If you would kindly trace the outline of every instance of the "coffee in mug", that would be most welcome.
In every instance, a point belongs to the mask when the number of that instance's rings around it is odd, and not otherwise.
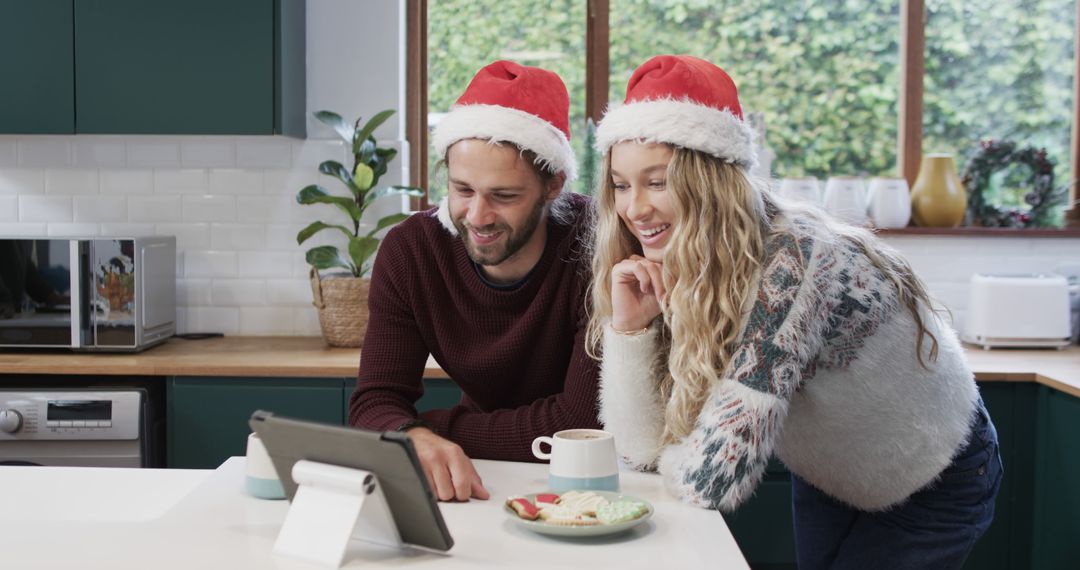
[[[539,459],[550,460],[549,475],[549,486],[552,491],[558,493],[573,490],[595,490],[618,491],[619,485],[617,456],[612,434],[606,431],[590,429],[573,429],[556,432],[552,437],[542,436],[535,439],[532,445],[532,453]],[[552,448],[547,454],[541,450],[541,446],[546,443]]]

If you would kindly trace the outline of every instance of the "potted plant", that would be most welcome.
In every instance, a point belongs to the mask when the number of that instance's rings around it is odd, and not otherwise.
[[[379,244],[378,233],[406,219],[409,214],[399,213],[383,217],[361,234],[361,221],[369,207],[379,198],[395,195],[422,196],[421,188],[402,186],[376,187],[397,153],[396,149],[378,147],[373,132],[393,114],[394,110],[385,110],[375,115],[362,126],[360,117],[352,125],[336,113],[324,110],[313,113],[317,119],[332,128],[350,147],[353,158],[352,168],[348,168],[333,159],[319,164],[319,172],[341,181],[350,193],[346,196],[333,195],[320,185],[309,185],[300,190],[295,200],[301,204],[330,204],[346,215],[351,223],[345,225],[315,221],[297,233],[297,243],[302,244],[314,235],[324,230],[339,231],[347,240],[347,249],[343,252],[333,245],[324,245],[308,249],[306,259],[311,266],[310,277],[315,305],[318,309],[323,338],[332,346],[361,347],[368,319],[367,304],[370,264]],[[336,269],[340,271],[321,275],[319,271],[330,271]]]

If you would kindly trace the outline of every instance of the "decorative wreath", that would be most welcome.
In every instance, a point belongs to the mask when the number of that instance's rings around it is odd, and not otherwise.
[[[974,224],[985,227],[1012,227],[1019,228],[1051,226],[1055,207],[1065,198],[1067,187],[1054,189],[1054,161],[1047,157],[1045,149],[1031,147],[1017,148],[1016,142],[985,140],[980,142],[980,148],[968,163],[963,174],[962,181],[968,193],[968,211]],[[989,202],[985,193],[990,186],[991,177],[997,172],[1016,164],[1027,165],[1031,171],[1029,182],[1032,188],[1023,198],[1029,208],[1003,208]]]

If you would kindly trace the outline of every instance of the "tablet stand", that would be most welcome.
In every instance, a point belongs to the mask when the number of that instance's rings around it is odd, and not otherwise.
[[[402,543],[395,523],[382,490],[375,475],[368,471],[300,459],[293,467],[292,476],[298,486],[287,516],[274,546],[274,552],[336,568],[343,563],[349,541],[353,538],[392,547],[400,547]]]

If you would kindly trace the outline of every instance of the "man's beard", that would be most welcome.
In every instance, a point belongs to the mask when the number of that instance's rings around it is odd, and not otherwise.
[[[487,226],[474,228],[483,233],[503,232],[507,237],[489,245],[477,246],[471,240],[470,228],[462,218],[454,220],[454,224],[462,240],[468,255],[476,264],[484,266],[495,266],[501,264],[519,251],[529,240],[537,229],[545,208],[545,200],[541,198],[520,227],[515,229],[505,224],[494,224]]]

